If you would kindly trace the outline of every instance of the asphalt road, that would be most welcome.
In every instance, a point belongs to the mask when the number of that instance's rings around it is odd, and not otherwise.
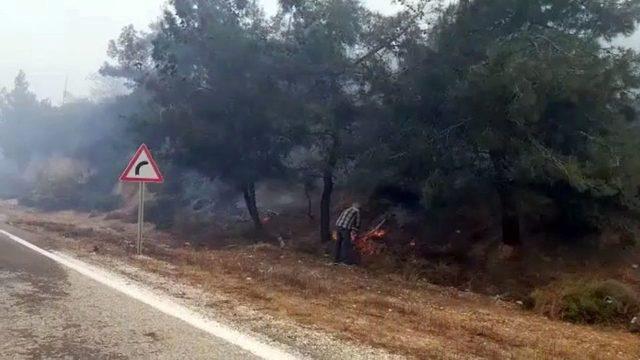
[[[0,359],[236,359],[255,359],[252,354],[140,302],[64,267],[0,234]]]

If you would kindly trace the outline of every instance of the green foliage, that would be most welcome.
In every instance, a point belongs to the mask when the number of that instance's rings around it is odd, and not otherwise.
[[[0,141],[4,155],[24,170],[33,162],[57,154],[99,165],[90,170],[90,188],[103,191],[112,185],[103,174],[117,173],[113,159],[127,157],[113,148],[126,148],[129,141],[149,143],[166,162],[193,170],[211,180],[221,180],[242,192],[256,227],[261,226],[255,192],[256,182],[274,179],[303,183],[308,191],[322,178],[321,220],[324,237],[328,236],[333,186],[346,186],[362,197],[389,186],[421,197],[423,208],[433,211],[465,205],[466,195],[478,191],[490,198],[486,204],[500,204],[504,239],[519,243],[522,212],[544,211],[542,206],[523,204],[525,193],[553,202],[561,222],[594,231],[615,227],[632,236],[640,206],[637,185],[640,181],[640,129],[637,125],[640,81],[640,56],[630,49],[610,45],[610,40],[633,33],[640,17],[640,1],[472,0],[455,2],[401,1],[405,8],[393,17],[372,13],[357,0],[280,1],[280,13],[269,19],[254,0],[171,0],[162,18],[146,34],[128,26],[108,46],[109,61],[100,69],[103,75],[124,79],[132,92],[110,104],[75,103],[57,107],[35,99],[22,72],[11,89],[0,96]],[[163,211],[172,201],[184,206],[179,180],[170,180],[160,197]],[[103,140],[95,135],[102,132],[115,135]],[[27,149],[26,136],[39,146]],[[73,130],[81,134],[73,138],[64,137]],[[104,145],[101,151],[91,151],[96,143]],[[125,127],[131,138],[120,136]],[[67,140],[52,143],[50,137]],[[163,216],[169,222],[171,210]]]
[[[264,177],[277,176],[282,170],[280,160],[290,146],[281,129],[284,96],[274,77],[276,59],[266,37],[266,26],[260,12],[253,3],[217,2],[210,1],[200,2],[195,7],[192,1],[177,0],[172,3],[176,10],[175,14],[167,12],[153,40],[153,60],[160,70],[158,86],[152,89],[163,107],[162,125],[171,131],[170,138],[176,159],[212,178],[219,177],[238,185],[255,182]]]
[[[532,293],[533,307],[539,312],[552,317],[577,323],[598,324],[613,324],[626,325],[632,317],[640,311],[640,298],[636,292],[628,286],[616,280],[583,280],[565,281],[552,284],[546,288],[537,290]]]
[[[429,41],[413,40],[410,51],[399,55],[402,71],[396,79],[395,87],[404,93],[390,98],[399,129],[408,129],[409,137],[396,141],[405,148],[398,153],[409,161],[401,171],[413,170],[416,155],[429,160],[416,180],[424,182],[425,195],[454,193],[462,185],[492,184],[500,199],[505,226],[515,231],[511,236],[518,237],[518,190],[533,190],[548,195],[558,202],[583,204],[582,218],[598,228],[603,226],[595,214],[638,210],[636,167],[638,157],[627,152],[640,134],[634,123],[640,77],[638,55],[632,50],[608,46],[603,40],[631,33],[640,17],[639,1],[577,3],[561,1],[479,0],[462,2],[447,7],[431,31]],[[450,189],[433,189],[437,182]],[[414,150],[407,151],[406,145],[415,145]]]

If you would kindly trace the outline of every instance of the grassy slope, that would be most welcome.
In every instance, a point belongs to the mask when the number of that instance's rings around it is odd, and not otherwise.
[[[516,305],[495,300],[489,297],[424,283],[408,282],[397,276],[376,274],[360,269],[332,266],[322,259],[265,245],[241,246],[219,250],[196,250],[184,247],[172,247],[177,241],[168,234],[149,229],[145,252],[158,260],[144,263],[130,257],[136,225],[70,212],[44,214],[2,204],[0,210],[13,226],[46,234],[53,246],[60,246],[80,253],[93,251],[97,246],[101,253],[116,257],[125,258],[150,270],[176,277],[214,292],[220,292],[238,299],[246,305],[279,318],[292,320],[305,326],[337,334],[346,339],[387,349],[393,352],[417,358],[486,358],[547,359],[554,358],[577,359],[636,359],[640,357],[640,337],[619,330],[575,325],[550,320],[522,310]],[[174,265],[170,274],[166,271],[168,262]]]

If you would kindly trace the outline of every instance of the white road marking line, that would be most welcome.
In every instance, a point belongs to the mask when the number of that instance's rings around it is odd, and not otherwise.
[[[264,359],[283,360],[296,359],[296,357],[272,346],[268,345],[217,322],[209,319],[167,298],[162,297],[147,290],[131,284],[130,281],[110,272],[98,268],[71,257],[63,254],[50,252],[32,244],[27,241],[4,230],[0,229],[0,233],[12,240],[44,256],[81,274],[130,297],[148,305],[166,314],[179,319],[195,327]]]

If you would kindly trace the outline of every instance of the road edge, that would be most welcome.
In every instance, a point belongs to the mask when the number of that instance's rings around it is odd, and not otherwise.
[[[11,240],[36,252],[105,286],[109,287],[127,296],[143,303],[163,313],[181,320],[196,328],[225,341],[266,360],[291,360],[299,358],[273,346],[267,344],[213,320],[207,318],[193,311],[182,305],[135,285],[129,280],[109,271],[94,266],[62,253],[54,253],[43,249],[7,231],[0,229],[0,233]]]

